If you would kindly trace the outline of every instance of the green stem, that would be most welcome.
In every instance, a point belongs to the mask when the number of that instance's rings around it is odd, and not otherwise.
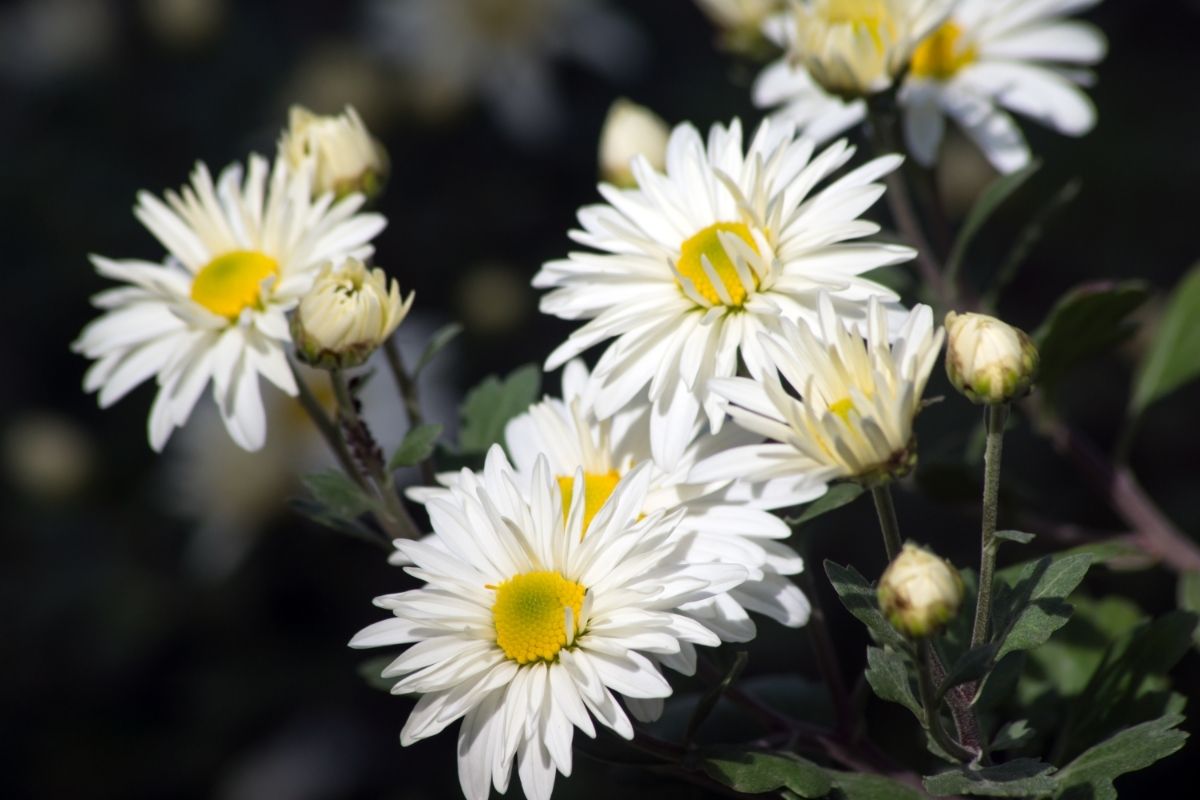
[[[870,487],[877,512],[882,533],[886,552],[889,563],[899,555],[902,545],[899,529],[899,525],[894,506],[890,489],[890,482]]]
[[[356,481],[360,488],[367,488],[367,484],[357,467],[347,447],[339,429],[330,419],[294,363],[289,360],[289,365],[292,371],[298,390],[298,399],[302,407],[311,419],[337,459],[344,472]]]
[[[1008,403],[997,405],[988,405],[985,412],[986,430],[985,469],[982,508],[980,576],[978,595],[971,643],[972,647],[980,646],[987,640],[990,623],[991,602],[997,546],[995,538],[1000,475],[1004,430],[1009,411]]]
[[[406,368],[394,337],[388,337],[383,347],[386,359],[394,376],[400,391],[410,430],[424,423],[419,397],[419,391],[415,376],[411,375]],[[427,485],[436,485],[435,467],[431,457],[422,461],[419,466],[423,483]]]
[[[961,761],[970,762],[975,758],[975,754],[965,748],[947,734],[942,726],[936,692],[933,685],[932,674],[933,667],[929,644],[925,639],[917,642],[918,676],[918,687],[922,706],[925,712],[926,724],[930,734],[934,740],[946,753]]]

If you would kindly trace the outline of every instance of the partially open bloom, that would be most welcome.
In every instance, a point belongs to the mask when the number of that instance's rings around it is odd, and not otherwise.
[[[377,140],[372,137],[354,108],[348,105],[341,115],[318,115],[296,104],[290,110],[288,127],[281,135],[278,146],[280,155],[295,170],[307,161],[313,162],[314,178],[312,189],[315,195],[331,192],[339,197],[358,191],[371,198],[381,190],[388,171],[387,153]]]
[[[368,269],[361,260],[351,257],[338,264],[331,262],[323,267],[312,287],[300,301],[292,322],[293,334],[298,352],[305,361],[316,366],[345,368],[359,365],[394,332],[409,312],[415,296],[412,292],[402,301],[398,280],[392,279],[390,283],[381,268]]]
[[[399,679],[392,692],[421,695],[400,736],[404,746],[433,735],[462,717],[458,750],[460,784],[468,800],[486,800],[492,786],[505,793],[515,758],[523,792],[532,800],[549,798],[557,773],[571,774],[573,730],[595,736],[594,719],[629,740],[634,729],[614,693],[637,700],[665,698],[672,690],[650,657],[667,658],[695,645],[718,645],[719,636],[678,609],[736,587],[747,573],[733,565],[691,563],[686,554],[686,537],[677,529],[681,512],[642,514],[649,486],[649,469],[636,469],[620,480],[586,527],[587,491],[582,470],[575,471],[568,503],[544,456],[536,465],[527,500],[499,446],[494,446],[481,475],[463,471],[457,485],[427,503],[436,536],[426,541],[399,541],[396,545],[413,565],[408,572],[426,583],[423,588],[378,598],[375,603],[395,615],[355,635],[350,646],[367,647],[416,643],[383,671],[384,677]]]
[[[1027,394],[1037,374],[1039,359],[1038,350],[1025,332],[985,314],[949,312],[945,321],[948,340],[945,360],[947,374],[953,385],[973,402],[981,404],[996,404],[1005,403]]]
[[[916,639],[929,637],[939,632],[958,613],[964,593],[962,578],[952,564],[928,550],[907,542],[901,552],[889,565],[880,579],[877,594],[881,612],[903,636]]]
[[[795,63],[803,65],[814,79],[829,92],[850,98],[872,94],[889,88],[907,63],[915,46],[944,19],[949,5],[948,0],[793,0],[792,21],[794,32],[789,55]]]
[[[662,170],[664,164],[669,130],[665,122],[651,110],[622,98],[614,102],[607,115],[601,133],[599,153],[600,172],[602,179],[626,189],[636,184],[631,167],[631,161],[640,154],[656,169]]]
[[[595,409],[600,419],[614,415],[647,387],[653,407],[650,429],[654,456],[667,471],[673,469],[692,434],[692,427],[702,407],[714,432],[720,429],[724,417],[719,399],[708,391],[709,378],[735,375],[740,358],[753,376],[771,369],[758,334],[774,327],[779,319],[815,319],[817,292],[825,289],[844,317],[862,320],[867,297],[896,298],[888,289],[860,274],[912,258],[914,250],[898,245],[850,242],[878,231],[878,226],[858,218],[884,191],[875,181],[901,163],[898,156],[878,158],[852,170],[818,191],[815,187],[846,164],[855,152],[843,140],[814,156],[812,141],[793,138],[792,126],[767,119],[744,148],[740,123],[713,126],[706,147],[697,130],[686,123],[675,128],[668,146],[665,175],[654,170],[643,157],[632,162],[638,189],[624,190],[603,184],[600,191],[609,204],[584,207],[578,214],[583,230],[570,233],[576,241],[602,252],[573,252],[568,259],[546,263],[534,279],[534,287],[554,289],[541,300],[541,310],[564,318],[589,320],[551,354],[545,367],[552,370],[600,341],[613,339],[592,373],[598,382]]]
[[[292,171],[278,158],[272,170],[260,156],[251,156],[245,176],[238,164],[225,169],[215,185],[207,168],[199,163],[181,194],[167,192],[165,203],[142,191],[134,213],[170,253],[165,264],[91,256],[99,274],[127,284],[98,294],[92,302],[106,313],[84,328],[72,348],[97,361],[85,374],[84,390],[99,391],[100,406],[107,407],[148,378],[156,376],[159,389],[149,416],[149,441],[159,451],[175,428],[184,424],[211,378],[214,398],[230,436],[244,449],[257,450],[264,441],[266,426],[258,379],[260,374],[289,395],[297,391],[284,349],[290,338],[286,314],[308,289],[323,262],[346,255],[364,257],[372,251],[369,241],[386,225],[381,215],[356,213],[364,198],[353,194],[332,205],[328,195],[312,200],[310,170]]]
[[[945,331],[933,329],[931,308],[921,305],[913,309],[893,342],[889,340],[885,313],[878,301],[871,300],[865,338],[840,318],[828,296],[822,295],[819,329],[784,321],[779,335],[762,335],[762,346],[779,372],[764,373],[758,380],[736,378],[713,381],[713,391],[729,402],[728,412],[737,424],[773,441],[735,448],[702,461],[692,472],[692,480],[703,481],[740,476],[746,480],[770,480],[792,476],[792,480],[829,481],[840,478],[869,483],[885,481],[909,471],[916,458],[912,424],[920,408],[921,396],[942,344]]]

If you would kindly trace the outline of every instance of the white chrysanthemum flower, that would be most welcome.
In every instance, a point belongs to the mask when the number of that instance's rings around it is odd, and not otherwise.
[[[564,511],[560,489],[544,457],[537,465],[528,501],[499,446],[494,446],[481,475],[464,471],[458,485],[428,503],[437,541],[396,543],[414,565],[407,570],[427,584],[422,588],[376,599],[396,616],[363,629],[350,643],[354,648],[416,643],[383,671],[384,677],[400,678],[392,692],[422,695],[400,735],[403,745],[434,735],[462,717],[458,746],[460,785],[469,800],[486,800],[493,784],[501,794],[507,790],[514,758],[525,795],[533,800],[549,799],[557,773],[571,774],[573,729],[595,736],[594,718],[624,738],[633,738],[633,727],[613,692],[635,700],[665,698],[672,690],[651,659],[675,658],[699,645],[718,645],[720,637],[677,609],[731,589],[745,578],[745,571],[734,565],[688,563],[686,537],[676,526],[683,512],[642,514],[651,476],[647,468],[636,469],[620,481],[585,531],[586,498],[582,471],[578,471],[569,504]]]
[[[1096,5],[1100,0],[959,0],[952,16],[917,48],[899,98],[903,108],[908,149],[921,164],[934,164],[944,132],[944,117],[952,118],[1000,172],[1012,172],[1029,163],[1029,148],[1017,124],[1004,109],[1027,116],[1065,135],[1080,136],[1094,128],[1097,113],[1088,96],[1077,87],[1090,84],[1094,75],[1082,68],[1099,62],[1107,51],[1104,35],[1086,23],[1064,20],[1062,16]]]
[[[643,155],[655,169],[663,169],[669,133],[669,128],[662,118],[649,109],[621,97],[613,103],[608,112],[601,131],[599,150],[599,164],[601,179],[625,188],[636,185],[630,164],[635,156]]]
[[[99,293],[92,302],[107,313],[84,328],[72,348],[97,361],[85,375],[85,391],[99,391],[99,404],[105,408],[154,375],[159,387],[148,421],[150,446],[160,451],[175,427],[183,425],[211,378],[214,398],[230,436],[243,448],[256,451],[264,442],[266,423],[258,380],[260,374],[289,395],[297,392],[284,349],[290,338],[286,313],[308,289],[320,264],[347,254],[363,258],[371,253],[370,240],[386,225],[382,215],[356,213],[364,198],[354,194],[333,205],[331,195],[310,199],[311,171],[292,171],[279,159],[271,171],[263,158],[252,155],[245,178],[239,165],[226,168],[215,185],[205,165],[198,164],[182,194],[167,191],[165,203],[142,191],[134,213],[170,253],[166,263],[91,257],[99,274],[129,284]]]
[[[355,109],[349,105],[341,115],[318,115],[299,105],[293,105],[289,114],[289,127],[282,132],[278,145],[279,156],[286,159],[291,168],[298,169],[307,162],[312,161],[314,172],[313,192],[317,195],[331,192],[338,196],[359,192],[371,197],[380,191],[388,170],[387,154],[382,146],[370,133]]]
[[[858,218],[884,191],[875,181],[901,163],[898,156],[884,156],[853,170],[818,192],[814,187],[847,163],[855,152],[843,140],[814,156],[812,141],[793,138],[791,125],[765,120],[745,151],[739,121],[729,127],[713,126],[706,148],[694,126],[683,124],[674,130],[668,148],[665,176],[639,158],[632,164],[639,188],[629,191],[602,184],[600,191],[609,204],[585,207],[578,214],[583,230],[571,232],[572,239],[603,252],[573,252],[568,259],[546,263],[534,279],[534,287],[554,289],[540,301],[542,311],[568,319],[590,319],[551,354],[545,368],[553,369],[597,343],[615,337],[593,372],[600,386],[595,408],[600,419],[614,415],[648,386],[652,404],[651,441],[655,458],[670,471],[692,435],[692,424],[702,406],[715,433],[724,420],[719,399],[706,391],[709,377],[735,375],[740,357],[752,375],[761,375],[771,367],[758,336],[784,319],[814,318],[817,290],[828,290],[842,313],[861,320],[868,296],[894,299],[894,293],[860,273],[913,258],[910,247],[848,241],[878,232],[878,225]]]
[[[786,476],[826,481],[842,478],[870,482],[905,473],[914,461],[913,424],[930,371],[937,359],[945,334],[941,328],[934,331],[931,308],[921,305],[913,309],[893,342],[889,336],[886,314],[878,301],[871,300],[865,339],[842,319],[827,296],[822,295],[819,328],[783,323],[781,335],[763,336],[763,347],[783,378],[773,371],[755,380],[737,378],[713,381],[713,391],[729,401],[729,414],[738,425],[773,441],[766,443],[734,448],[707,459],[692,470],[692,480],[705,481],[739,477],[748,481],[777,480]]]

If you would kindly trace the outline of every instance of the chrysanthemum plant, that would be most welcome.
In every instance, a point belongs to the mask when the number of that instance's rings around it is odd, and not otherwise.
[[[209,384],[231,437],[248,450],[261,444],[266,427],[257,376],[300,398],[342,468],[306,477],[309,494],[296,507],[326,525],[381,543],[422,588],[376,598],[391,615],[354,635],[352,647],[409,647],[372,665],[394,692],[417,697],[400,742],[416,742],[458,723],[459,784],[471,800],[507,790],[515,769],[526,797],[546,799],[577,756],[644,767],[728,796],[887,798],[924,796],[1116,797],[1113,781],[1180,749],[1183,702],[1166,676],[1196,636],[1200,551],[1155,504],[1120,457],[1146,407],[1200,373],[1193,316],[1200,311],[1200,272],[1183,279],[1132,387],[1127,438],[1109,455],[1061,416],[1055,394],[1076,364],[1125,340],[1149,291],[1140,281],[1094,281],[1063,296],[1031,336],[994,318],[1005,288],[1066,193],[1053,193],[1003,254],[982,254],[974,237],[1039,168],[1006,108],[1075,134],[1091,126],[1085,74],[1057,66],[1098,61],[1104,38],[1086,24],[1061,19],[1092,2],[796,0],[791,4],[744,4],[765,38],[788,48],[777,65],[820,100],[754,125],[678,126],[667,140],[648,123],[605,134],[635,152],[622,187],[601,184],[602,203],[583,207],[573,239],[584,248],[543,266],[534,278],[546,313],[586,322],[548,356],[547,369],[563,368],[560,396],[540,398],[541,370],[531,365],[469,391],[454,440],[425,420],[417,381],[459,327],[438,331],[413,365],[402,361],[394,334],[413,301],[368,262],[382,217],[361,211],[364,190],[381,191],[387,160],[356,114],[325,120],[298,111],[272,168],[258,156],[214,182],[202,165],[181,195],[141,196],[136,214],[168,250],[162,263],[93,259],[102,275],[127,283],[96,296],[106,313],[82,333],[76,348],[96,361],[85,382],[107,405],[152,375],[160,386],[150,418],[150,443],[160,449]],[[955,469],[981,482],[979,564],[955,564],[904,539],[892,492],[922,489],[915,419],[970,401],[982,406],[983,421]],[[1108,538],[1002,503],[1001,447],[1008,427],[1042,436],[1130,532]],[[824,687],[816,704],[773,702],[743,678],[759,624],[781,625],[797,651],[810,650]],[[944,112],[1003,170],[957,227],[948,225],[930,176],[945,130]],[[1150,620],[1128,598],[1089,595],[1086,574],[1118,560],[1177,573],[1183,610]],[[384,453],[363,418],[361,364],[377,348],[394,374],[410,429],[398,450]],[[822,577],[803,570],[811,532],[865,493],[873,499],[883,540],[852,529],[859,563],[825,563]],[[866,692],[905,708],[925,748],[889,753],[874,741]],[[832,611],[814,607],[825,578],[872,642],[849,662],[838,660]],[[937,405],[923,393],[943,350],[949,382],[963,394]],[[331,413],[318,399],[299,362],[327,371],[337,401]],[[847,139],[822,148],[815,139],[842,128],[868,146],[866,159]],[[906,261],[917,266],[905,297],[890,288]],[[861,217],[884,196],[890,231]],[[716,710],[750,732],[734,742],[712,716]],[[1004,265],[986,280],[967,267],[975,261]],[[590,370],[578,356],[600,345],[606,348]],[[924,520],[904,520],[919,541]]]

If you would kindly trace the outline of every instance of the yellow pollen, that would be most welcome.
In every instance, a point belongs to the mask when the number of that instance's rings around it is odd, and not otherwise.
[[[850,25],[855,32],[866,31],[870,36],[877,51],[881,53],[885,50],[884,33],[889,40],[895,38],[895,26],[885,2],[878,0],[830,0],[826,8],[825,16],[828,23]]]
[[[730,298],[732,307],[741,307],[747,297],[747,291],[732,260],[721,243],[718,232],[724,232],[734,234],[748,245],[755,253],[759,251],[748,226],[742,223],[730,222],[718,222],[703,229],[682,243],[680,256],[676,266],[680,275],[689,279],[703,298],[716,305],[723,302],[703,266],[702,256],[708,259]],[[754,290],[759,287],[758,276],[751,270]]]
[[[583,534],[586,532],[596,514],[611,495],[620,479],[619,473],[615,470],[605,473],[584,473],[584,498],[585,504],[583,526]],[[572,476],[558,476],[557,481],[562,497],[564,522],[567,517],[574,489],[574,480]]]
[[[947,80],[963,68],[976,60],[977,55],[975,47],[971,45],[963,47],[961,41],[963,30],[953,22],[946,22],[920,43],[914,52],[911,61],[910,72],[914,77]]]
[[[572,643],[579,630],[581,612],[586,590],[582,585],[564,578],[558,573],[551,571],[537,571],[518,575],[495,586],[486,586],[496,592],[496,598],[492,610],[497,643],[508,658],[522,665],[537,661],[553,661],[562,648]],[[573,614],[572,641],[568,641],[567,609]]]
[[[276,261],[263,253],[255,251],[233,251],[219,255],[199,270],[194,277],[190,293],[191,299],[215,314],[234,320],[244,308],[255,306],[259,303],[260,285],[265,278],[278,274],[278,265]]]
[[[828,406],[828,411],[835,414],[845,422],[849,423],[849,415],[851,411],[855,409],[854,403],[850,397],[845,397],[833,403]]]

